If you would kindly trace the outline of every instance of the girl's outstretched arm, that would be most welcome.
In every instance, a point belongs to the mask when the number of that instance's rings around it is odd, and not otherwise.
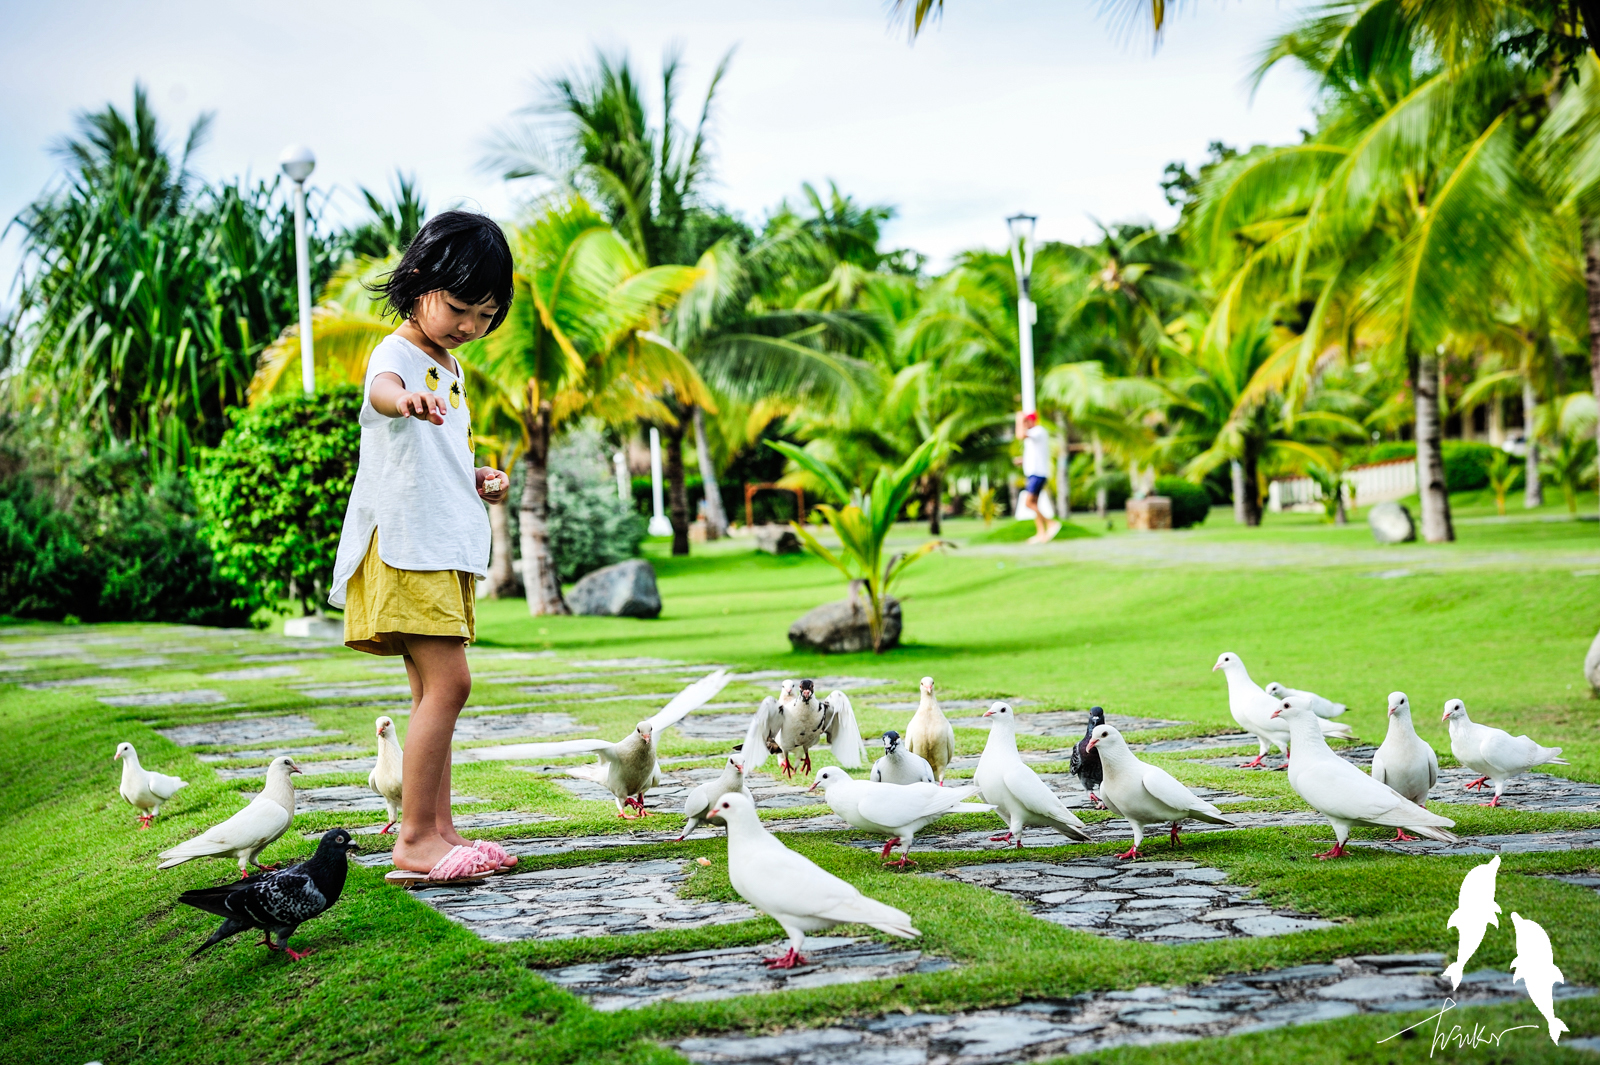
[[[374,376],[369,395],[373,408],[379,413],[389,417],[425,417],[435,425],[443,425],[445,420],[445,400],[431,392],[407,391],[401,378],[394,373],[384,372]]]

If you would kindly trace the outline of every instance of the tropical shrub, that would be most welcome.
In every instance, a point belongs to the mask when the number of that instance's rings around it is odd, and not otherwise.
[[[336,550],[359,458],[361,389],[346,385],[310,395],[290,395],[250,409],[231,411],[233,422],[218,447],[205,451],[190,478],[206,524],[206,536],[224,574],[269,601],[296,598],[305,610],[320,607],[330,585]]]
[[[1490,468],[1498,449],[1488,443],[1448,439],[1443,441],[1442,447],[1446,486],[1450,492],[1476,491],[1490,486]],[[1416,444],[1410,441],[1397,441],[1377,444],[1366,451],[1362,463],[1377,463],[1416,456]]]
[[[549,467],[549,543],[561,582],[573,582],[591,571],[634,557],[645,534],[645,521],[632,505],[619,499],[614,478],[608,478],[606,465],[600,460],[598,450],[584,446],[582,439],[552,449]]]
[[[1184,478],[1167,476],[1157,478],[1154,486],[1156,495],[1168,497],[1171,501],[1172,528],[1177,529],[1186,528],[1203,523],[1208,515],[1211,506],[1209,494],[1205,488]]]

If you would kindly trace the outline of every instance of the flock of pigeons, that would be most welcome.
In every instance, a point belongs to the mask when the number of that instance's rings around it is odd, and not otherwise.
[[[881,855],[890,866],[906,870],[915,834],[945,814],[996,812],[1008,830],[990,839],[1022,845],[1023,830],[1045,826],[1081,842],[1091,838],[1087,827],[1019,755],[1014,711],[1003,701],[986,710],[990,732],[970,784],[944,786],[955,752],[954,729],[939,707],[932,677],[923,677],[919,704],[904,733],[885,731],[882,753],[863,780],[846,771],[863,767],[867,753],[850,699],[840,690],[819,699],[812,680],[784,681],[778,696],[765,698],[719,776],[693,789],[685,804],[686,823],[679,840],[704,823],[727,828],[730,883],[744,899],[779,922],[789,938],[790,950],[767,964],[782,969],[806,963],[800,951],[807,934],[857,922],[906,939],[918,935],[907,914],[868,897],[783,844],[758,818],[748,779],[775,755],[786,778],[811,771],[811,748],[826,742],[837,764],[817,771],[811,786],[852,827],[885,838]],[[1311,692],[1254,683],[1236,654],[1221,654],[1212,670],[1225,672],[1233,720],[1261,744],[1257,757],[1240,768],[1257,768],[1273,746],[1285,753],[1290,787],[1332,824],[1337,843],[1317,858],[1339,858],[1353,826],[1395,827],[1400,841],[1423,837],[1452,843],[1454,822],[1422,806],[1438,778],[1437,755],[1415,732],[1406,694],[1390,693],[1388,735],[1374,756],[1370,775],[1330,749],[1328,737],[1354,738],[1350,727],[1335,720],[1347,708]],[[259,864],[259,854],[288,830],[294,815],[293,758],[274,758],[261,793],[228,820],[159,854],[161,870],[201,857],[234,858],[243,878],[233,885],[185,892],[179,900],[226,918],[195,954],[249,927],[264,931],[262,944],[300,959],[287,943],[296,926],[333,906],[342,890],[352,838],[343,828],[325,832],[312,858],[283,870]],[[1096,706],[1069,763],[1097,807],[1106,807],[1131,824],[1133,844],[1117,857],[1139,858],[1147,827],[1168,825],[1174,847],[1183,822],[1236,823],[1164,770],[1141,760]],[[720,669],[690,686],[618,742],[589,739],[515,745],[516,757],[563,757],[592,752],[598,760],[565,771],[610,790],[620,818],[646,817],[645,794],[662,782],[657,750],[660,733],[715,697],[731,679]],[[1444,704],[1454,757],[1480,775],[1468,788],[1494,783],[1496,806],[1508,781],[1540,764],[1565,764],[1559,750],[1470,721],[1461,699]],[[143,769],[131,744],[122,743],[114,756],[123,762],[121,793],[148,824],[184,781]],[[376,718],[378,756],[368,784],[385,801],[389,829],[401,818],[403,754],[390,717]],[[442,880],[411,874],[407,882],[426,885],[482,880],[492,872]]]

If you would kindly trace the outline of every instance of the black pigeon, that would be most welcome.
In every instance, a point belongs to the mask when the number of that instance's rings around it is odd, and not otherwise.
[[[225,918],[224,922],[190,957],[223,940],[251,928],[263,930],[262,944],[272,950],[282,950],[296,962],[311,952],[297,952],[289,948],[288,940],[300,924],[323,913],[336,903],[344,885],[348,868],[347,853],[358,848],[348,831],[334,828],[323,835],[314,856],[302,863],[220,887],[191,890],[180,895],[179,901]]]
[[[1098,809],[1105,806],[1096,793],[1103,781],[1103,771],[1099,749],[1088,749],[1087,745],[1095,728],[1105,723],[1105,713],[1101,707],[1095,706],[1090,709],[1085,735],[1072,750],[1070,761],[1070,771],[1079,778]]]

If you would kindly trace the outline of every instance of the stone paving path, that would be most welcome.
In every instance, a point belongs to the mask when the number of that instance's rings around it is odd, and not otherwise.
[[[229,701],[224,693],[207,689],[196,689],[185,691],[168,691],[99,697],[97,701],[107,706],[120,707],[155,707],[220,704]]]
[[[364,785],[345,785],[315,788],[296,788],[296,813],[349,811],[354,812],[385,811],[385,799]],[[452,805],[484,804],[489,800],[452,793]],[[256,797],[260,792],[239,792],[246,802]]]
[[[498,875],[481,884],[418,890],[414,895],[489,941],[542,940],[629,934],[659,929],[696,927],[755,919],[758,912],[741,902],[713,902],[678,898],[678,885],[688,879],[687,859],[657,859]]]
[[[645,808],[678,815],[683,810],[690,792],[700,784],[721,776],[722,766],[667,771],[662,774],[662,784],[646,793]],[[755,773],[746,781],[759,808],[769,809],[816,805],[824,801],[821,793],[807,793],[807,786],[784,783],[769,774]],[[613,794],[599,783],[565,776],[562,767],[541,766],[512,768],[552,775],[557,783],[581,799],[615,804]]]
[[[596,731],[596,727],[579,724],[569,713],[554,712],[516,713],[500,714],[484,712],[458,718],[454,734],[455,742],[487,741],[527,737],[553,737]]]
[[[196,759],[202,763],[250,759],[268,760],[285,755],[299,759],[309,755],[336,754],[359,754],[363,749],[349,744],[323,744],[298,746],[276,747],[247,750],[236,750],[195,754]],[[264,765],[260,771],[264,773]]]
[[[943,971],[955,967],[951,960],[869,940],[835,937],[809,937],[806,942],[807,965],[788,970],[768,970],[762,959],[786,953],[786,940],[763,945],[614,960],[543,971],[541,975],[585,999],[602,1012],[643,1006],[666,1000],[691,1002],[723,999],[740,995],[840,985],[911,974]]]
[[[1115,937],[1166,943],[1279,935],[1310,929],[1332,927],[1334,923],[1289,910],[1274,909],[1247,897],[1251,889],[1228,883],[1226,871],[1183,861],[1141,861],[1131,863],[1113,858],[1091,858],[1060,862],[1005,862],[961,867],[938,875],[1023,898],[1039,918],[1070,928]]]
[[[1129,991],[1091,992],[1063,1000],[1028,1001],[1009,1008],[941,1014],[890,1014],[819,1029],[794,1029],[763,1036],[732,1035],[681,1040],[673,1047],[694,1062],[713,1065],[987,1065],[1093,1052],[1124,1046],[1152,1045],[1256,1032],[1359,1014],[1440,1009],[1447,992],[1461,1007],[1505,1003],[1525,996],[1508,971],[1481,970],[1468,974],[1454,994],[1439,976],[1443,954],[1346,957],[1329,964],[1219,977],[1214,983],[1178,988],[1146,986]],[[1557,1001],[1593,995],[1591,988],[1557,985]],[[1543,1029],[1514,1032],[1506,1040],[1544,1040]]]
[[[1053,736],[1070,736],[1081,739],[1087,727],[1088,717],[1087,710],[1015,714],[1018,734]],[[1125,732],[1189,726],[1193,723],[1107,713],[1107,722]],[[955,718],[950,722],[954,727],[988,730],[991,721],[981,717]]]
[[[155,730],[177,746],[229,746],[267,743],[279,744],[298,739],[343,735],[340,730],[321,730],[311,719],[301,715],[243,717],[222,721],[180,726]]]

